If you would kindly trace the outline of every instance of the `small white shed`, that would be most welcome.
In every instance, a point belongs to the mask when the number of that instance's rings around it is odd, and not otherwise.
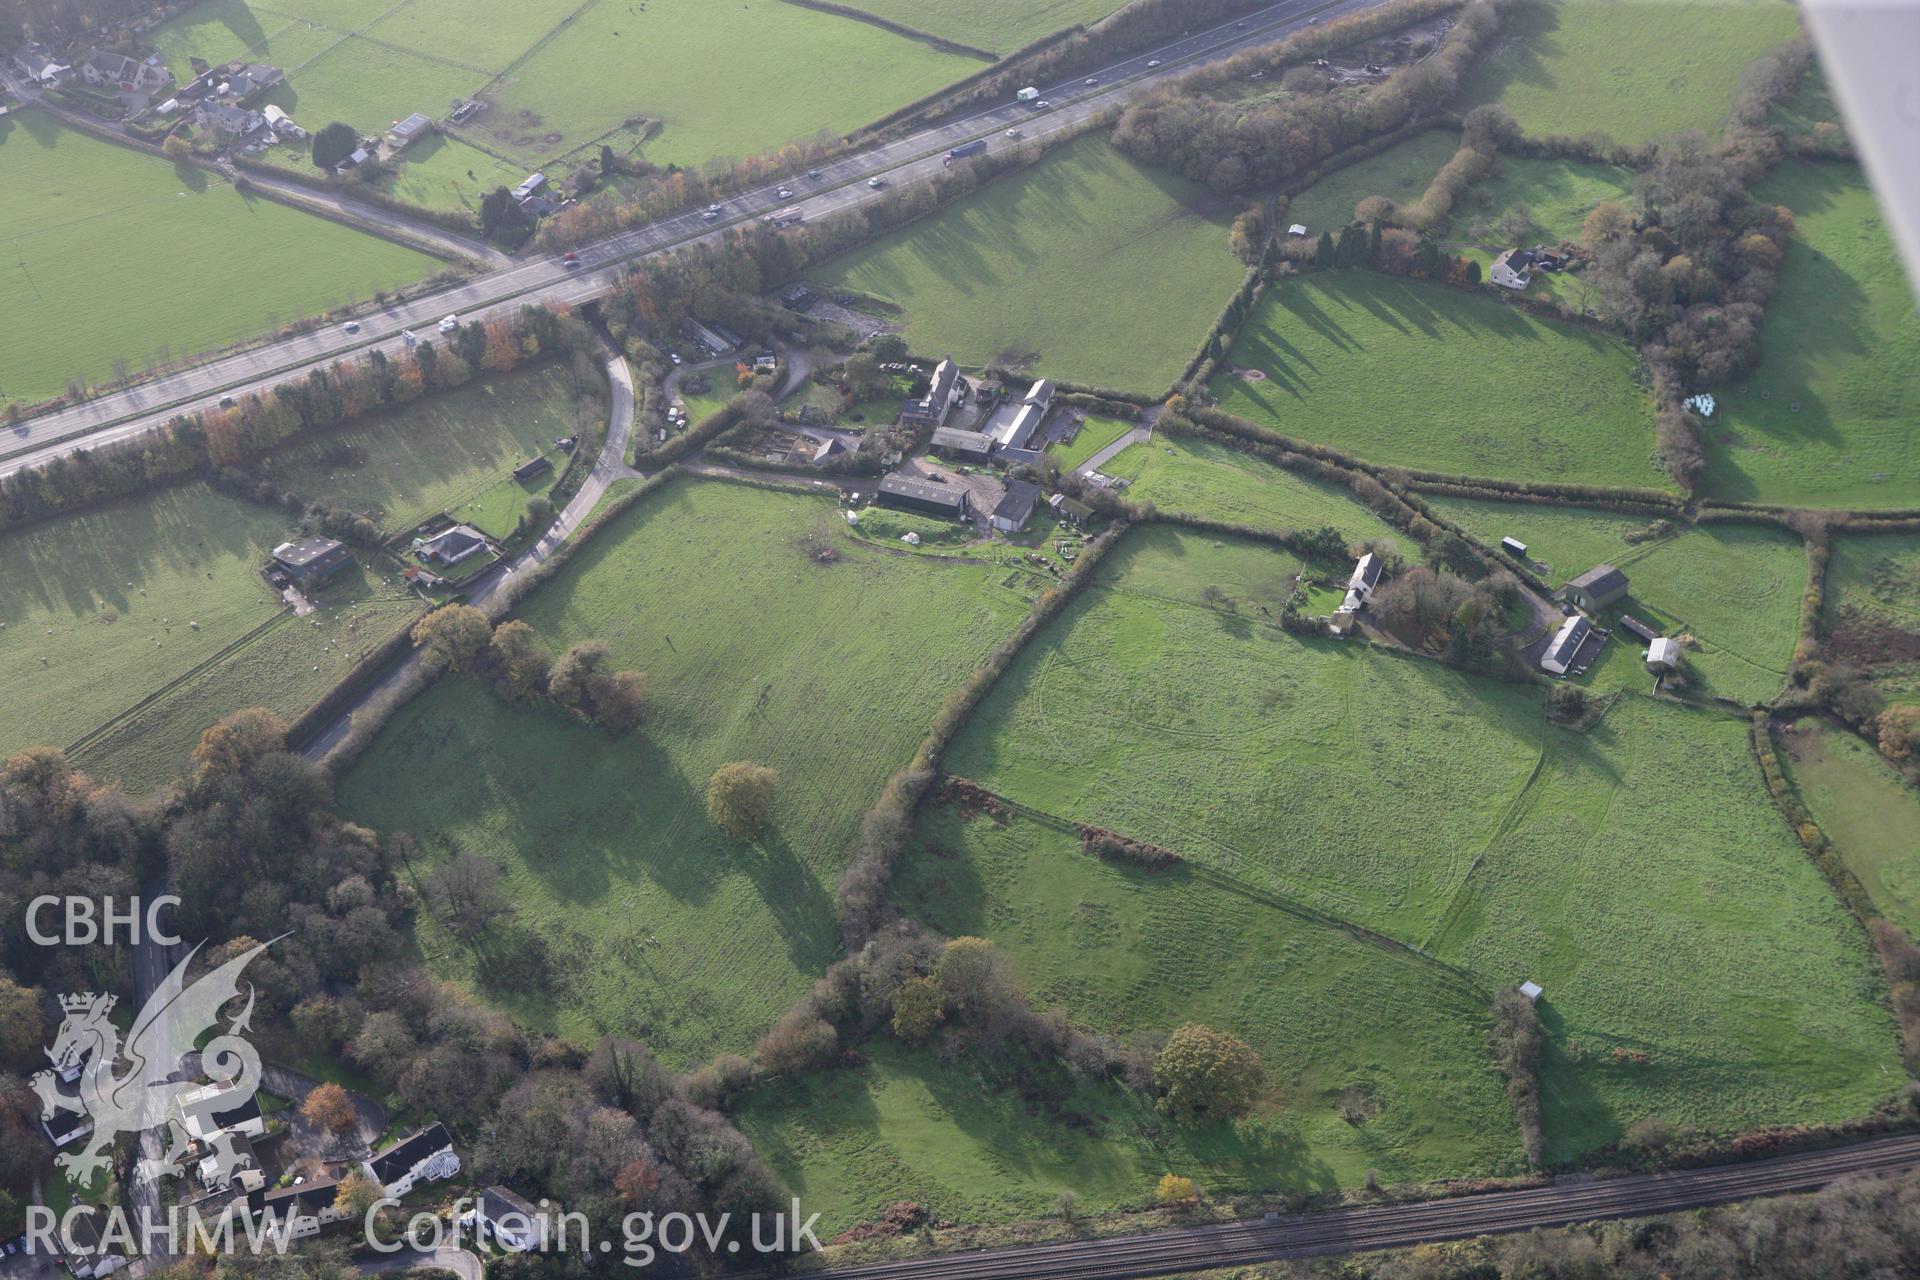
[[[1518,988],[1521,994],[1531,1001],[1537,1001],[1543,993],[1543,988],[1537,983],[1530,980],[1523,982]]]

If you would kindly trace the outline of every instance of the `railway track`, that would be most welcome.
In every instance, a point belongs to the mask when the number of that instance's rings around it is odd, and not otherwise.
[[[1903,1135],[1837,1148],[1739,1164],[1395,1205],[1362,1207],[1213,1226],[830,1269],[811,1274],[823,1280],[1086,1280],[1157,1276],[1276,1260],[1385,1249],[1616,1218],[1645,1216],[1780,1194],[1815,1191],[1849,1176],[1884,1176],[1920,1169],[1920,1135]]]

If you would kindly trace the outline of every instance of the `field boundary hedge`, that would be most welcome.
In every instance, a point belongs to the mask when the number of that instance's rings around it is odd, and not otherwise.
[[[783,0],[784,3],[864,23],[928,45],[939,51],[982,59],[990,63],[1001,61],[993,52],[975,47],[906,25],[883,16],[828,0]]]

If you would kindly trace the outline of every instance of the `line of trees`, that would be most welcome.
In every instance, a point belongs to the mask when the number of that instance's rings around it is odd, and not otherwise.
[[[506,372],[545,353],[592,350],[592,331],[563,307],[529,305],[512,318],[495,317],[462,325],[448,336],[445,350],[426,340],[397,360],[375,349],[365,359],[312,369],[306,378],[280,384],[267,392],[241,396],[232,407],[176,416],[162,426],[96,449],[82,449],[0,478],[0,532],[178,480],[242,468],[291,440],[413,402],[427,392],[458,387],[479,371]]]
[[[487,678],[503,698],[518,705],[544,699],[615,736],[622,736],[640,725],[646,706],[646,680],[643,672],[612,669],[608,647],[597,639],[575,643],[556,660],[548,657],[534,628],[522,620],[510,620],[495,626],[485,612],[466,604],[447,604],[431,612],[415,624],[410,635],[424,662],[436,671]]]

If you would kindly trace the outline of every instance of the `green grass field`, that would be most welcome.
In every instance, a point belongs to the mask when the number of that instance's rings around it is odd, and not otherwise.
[[[1548,1135],[1556,1160],[1607,1145],[1643,1113],[1714,1129],[1855,1115],[1897,1087],[1896,1043],[1863,942],[1764,795],[1741,721],[1629,697],[1586,736],[1545,725],[1536,693],[1363,647],[1303,641],[1188,603],[1211,580],[1235,596],[1261,586],[1254,551],[1153,529],[1102,567],[1108,586],[1090,589],[1023,654],[949,754],[948,767],[1033,808],[1163,843],[1240,882],[1423,944],[1491,986],[1541,980],[1552,1047],[1545,1083]],[[1645,1066],[1614,1061],[1613,1048],[1649,1053]]]
[[[1222,444],[1160,432],[1149,442],[1131,446],[1108,462],[1104,473],[1131,481],[1125,495],[1131,500],[1153,502],[1159,509],[1272,529],[1311,530],[1331,525],[1354,542],[1372,539],[1399,541],[1399,533],[1337,486],[1297,474]]]
[[[720,6],[693,0],[652,0],[644,7],[596,5],[562,28],[486,93],[492,108],[472,126],[528,164],[583,146],[639,115],[664,125],[643,147],[644,158],[658,165],[699,165],[716,157],[752,155],[821,133],[844,133],[986,65],[856,20],[792,5]]]
[[[1775,739],[1786,769],[1801,799],[1882,914],[1911,934],[1920,934],[1920,793],[1896,774],[1873,748],[1856,736],[1817,720],[1804,720]]]
[[[1475,868],[1429,947],[1492,982],[1539,981],[1549,1046],[1541,1078],[1550,1159],[1567,1160],[1619,1140],[1626,1126],[1651,1113],[1675,1126],[1723,1133],[1760,1124],[1829,1122],[1860,1114],[1901,1088],[1897,1038],[1865,940],[1795,841],[1763,789],[1742,720],[1629,697],[1587,735],[1550,730],[1539,771],[1495,838],[1476,851]]]
[[[32,403],[61,393],[70,378],[104,380],[121,359],[136,371],[163,351],[176,355],[198,352],[258,333],[269,326],[422,278],[441,265],[430,257],[277,203],[244,195],[196,170],[186,170],[68,129],[35,112],[0,118],[0,164],[11,179],[0,193],[0,226],[8,246],[0,272],[0,349],[6,352],[0,400]]]
[[[1432,663],[1384,657],[1332,641],[1299,642],[1262,618],[1262,605],[1276,613],[1300,566],[1294,558],[1272,548],[1155,527],[1133,536],[1101,566],[1099,583],[1074,601],[1062,620],[1023,652],[949,752],[947,768],[1049,814],[1104,825],[1173,848],[1200,865],[1409,941],[1425,935],[1522,788],[1539,755],[1542,718],[1537,696],[1518,687],[1487,686]],[[1231,615],[1200,604],[1206,585],[1237,602]],[[1472,752],[1450,750],[1451,742],[1473,742]]]
[[[1798,222],[1761,330],[1760,367],[1735,387],[1710,387],[1722,406],[1708,430],[1711,462],[1706,491],[1717,497],[1817,506],[1896,507],[1920,506],[1920,451],[1913,444],[1913,421],[1920,408],[1920,322],[1916,321],[1914,297],[1873,194],[1855,166],[1788,162],[1755,188],[1756,199],[1789,207]]]
[[[1688,653],[1688,661],[1704,680],[1702,691],[1750,702],[1765,702],[1780,693],[1798,633],[1799,612],[1805,581],[1805,555],[1798,537],[1773,526],[1713,523],[1667,536],[1629,542],[1627,536],[1649,529],[1651,519],[1571,508],[1430,498],[1430,506],[1490,546],[1511,535],[1528,545],[1530,560],[1549,566],[1543,577],[1555,588],[1598,564],[1611,563],[1628,574],[1631,592],[1624,609],[1668,634],[1693,634],[1701,644]],[[1590,672],[1588,683],[1649,687],[1641,661],[1646,645],[1616,629],[1607,661]]]
[[[1056,443],[1049,447],[1048,453],[1064,473],[1070,471],[1123,436],[1135,426],[1134,422],[1096,416],[1090,416],[1085,419],[1071,443]]]
[[[1123,0],[856,0],[852,7],[930,34],[1005,56],[1039,38],[1078,23],[1090,25],[1125,5]]]
[[[1568,0],[1562,3],[1532,3],[1506,17],[1500,45],[1466,78],[1463,103],[1503,102],[1528,133],[1577,135],[1599,129],[1621,143],[1636,144],[1689,128],[1717,134],[1731,111],[1738,75],[1746,63],[1792,37],[1798,29],[1794,7],[1776,0],[1690,0],[1686,3],[1651,3],[1646,0]]]
[[[1175,378],[1244,272],[1226,247],[1226,231],[1232,214],[1177,178],[1133,165],[1100,137],[1090,136],[1054,151],[1024,172],[1006,176],[928,219],[874,242],[814,274],[820,281],[889,299],[907,312],[905,336],[914,351],[932,357],[946,353],[976,366],[1000,358],[1033,365],[1051,377],[1157,393]]]
[[[1829,563],[1824,600],[1828,633],[1826,649],[1835,657],[1868,670],[1887,697],[1920,702],[1920,537],[1909,535],[1867,535],[1835,538]]]
[[[567,463],[567,455],[552,444],[555,438],[591,430],[602,408],[590,395],[574,396],[572,367],[560,362],[550,362],[506,376],[476,380],[454,391],[431,395],[399,411],[326,436],[275,457],[267,470],[277,483],[305,497],[322,496],[357,512],[371,513],[386,534],[399,532],[444,509],[470,522],[480,514],[480,504],[497,508],[500,493],[519,495],[492,517],[510,533],[528,496],[549,489]],[[517,485],[508,473],[521,463],[543,452],[552,458],[555,469],[531,485]],[[356,451],[349,461],[340,452],[343,446]]]
[[[1210,386],[1221,408],[1300,439],[1338,446],[1368,461],[1479,476],[1650,487],[1667,483],[1652,461],[1652,409],[1649,397],[1634,385],[1635,354],[1615,339],[1564,324],[1543,321],[1488,299],[1429,284],[1352,270],[1310,275],[1269,289],[1227,358],[1235,370],[1218,373]],[[1251,381],[1237,371],[1252,368],[1266,376]]]
[[[532,1025],[587,1039],[607,1029],[643,1037],[676,1066],[745,1048],[838,952],[830,891],[860,817],[923,734],[942,698],[1023,616],[1028,603],[989,566],[890,554],[859,545],[827,502],[716,482],[671,485],[606,527],[520,611],[555,652],[578,639],[604,639],[619,664],[648,673],[650,720],[638,733],[617,742],[548,708],[514,710],[473,681],[446,680],[406,707],[340,783],[341,808],[356,820],[420,834],[436,859],[456,847],[501,862],[519,915],[487,948],[487,967],[425,920],[418,941],[437,970],[469,981]],[[705,780],[720,763],[748,757],[772,765],[782,776],[773,829],[750,845],[723,839],[704,814]],[[839,560],[820,564],[810,554],[825,545]]]
[[[123,780],[136,795],[181,773],[202,728],[238,707],[262,704],[291,717],[347,672],[352,660],[418,611],[419,605],[371,569],[356,570],[318,596],[323,608],[310,619],[292,619],[257,571],[271,549],[294,530],[288,516],[192,483],[8,534],[0,544],[0,682],[14,691],[0,736],[0,755],[30,745],[76,747],[80,765],[102,778]]]
[[[1437,172],[1458,149],[1461,141],[1455,131],[1433,130],[1412,137],[1379,154],[1334,171],[1291,200],[1282,220],[1285,224],[1304,223],[1311,238],[1346,225],[1354,218],[1354,205],[1368,196],[1383,195],[1404,206],[1418,200]]]
[[[1077,1024],[1126,1039],[1196,1020],[1240,1034],[1260,1053],[1269,1084],[1260,1111],[1295,1134],[1307,1168],[1329,1171],[1341,1185],[1358,1185],[1370,1166],[1387,1182],[1466,1175],[1518,1167],[1517,1131],[1484,1047],[1487,993],[1441,966],[1289,911],[1262,896],[1185,869],[1147,872],[1110,866],[1081,852],[1075,835],[1020,816],[1004,825],[941,808],[923,816],[918,846],[895,883],[904,910],[950,935],[986,935],[1005,951],[1037,1006],[1062,1008]],[[1357,1094],[1366,1100],[1365,1120],[1342,1119],[1340,1102]]]
[[[1500,174],[1470,188],[1456,204],[1448,222],[1436,233],[1448,250],[1478,261],[1485,274],[1500,251],[1514,245],[1504,241],[1498,226],[1508,214],[1525,214],[1533,228],[1516,242],[1525,245],[1578,240],[1583,219],[1595,205],[1612,199],[1631,206],[1632,172],[1622,168],[1547,157],[1501,157]],[[1536,272],[1527,293],[1531,297],[1553,299],[1584,310],[1587,304],[1584,272]]]

